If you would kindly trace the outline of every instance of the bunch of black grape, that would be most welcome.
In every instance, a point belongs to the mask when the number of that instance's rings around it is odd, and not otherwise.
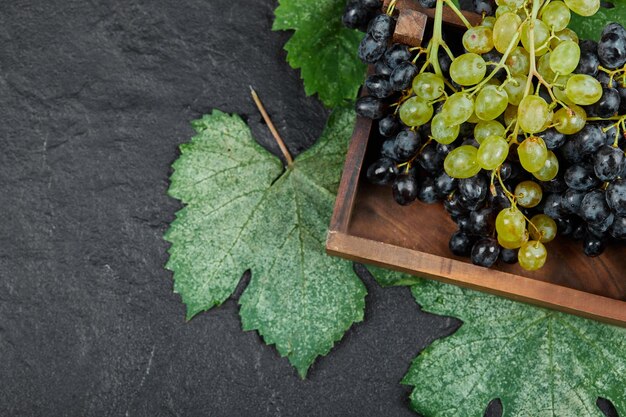
[[[561,68],[571,64],[573,58],[561,50],[551,62],[548,54],[536,56],[537,68],[542,77],[551,82],[549,90],[535,80],[530,94],[512,86],[515,79],[524,81],[522,71],[528,71],[527,43],[506,52],[510,71],[498,70],[492,82],[477,80],[460,86],[456,81],[464,76],[462,60],[476,52],[488,64],[497,65],[516,27],[508,28],[506,43],[499,42],[494,29],[493,42],[483,51],[486,29],[515,16],[508,12],[492,17],[496,7],[491,1],[460,1],[464,9],[483,12],[484,24],[468,31],[464,39],[455,76],[450,54],[439,48],[437,56],[440,77],[425,69],[424,49],[393,43],[391,39],[395,24],[394,16],[379,13],[358,24],[368,30],[359,49],[359,57],[375,70],[364,83],[368,94],[357,101],[356,110],[359,115],[373,119],[381,138],[378,158],[368,166],[367,177],[372,183],[391,186],[394,200],[399,204],[406,205],[418,200],[428,204],[440,201],[458,226],[449,243],[451,251],[458,256],[469,256],[474,264],[490,267],[499,260],[508,263],[519,262],[524,269],[535,270],[543,266],[548,255],[543,244],[552,241],[558,234],[583,240],[584,252],[590,256],[599,256],[610,239],[626,239],[626,158],[622,149],[626,103],[626,31],[620,24],[610,24],[605,28],[600,42],[579,41],[570,29],[562,29],[548,49],[555,52],[560,44],[571,49],[573,41],[580,46],[580,54],[567,76],[551,72],[550,67]],[[447,123],[464,104],[453,97],[465,95],[466,87],[480,83],[473,116],[460,123]],[[544,22],[556,25],[569,6],[578,13],[587,13],[584,3],[554,1],[550,11],[546,8]],[[509,100],[507,110],[491,116],[490,99],[479,101],[483,90],[496,97],[506,84]],[[544,128],[533,128],[533,117],[525,117],[523,110],[539,106],[544,101],[555,105],[541,110],[545,115]],[[577,87],[586,83],[593,77],[602,84],[602,96],[588,101],[586,90]],[[497,137],[504,137],[514,131],[507,150],[499,161]],[[531,3],[508,0],[498,2],[499,7],[530,7]],[[438,1],[420,0],[424,7],[434,7]],[[356,2],[350,2],[347,15]]]
[[[589,117],[606,119],[610,121],[588,122],[580,132],[570,136],[559,135],[550,130],[550,145],[557,150],[563,165],[564,185],[546,197],[544,212],[559,222],[561,234],[570,235],[576,239],[582,239],[584,252],[589,256],[599,256],[611,239],[626,240],[626,160],[623,149],[624,137],[619,115],[626,115],[626,85],[623,72],[618,71],[626,65],[626,31],[620,24],[612,23],[605,27],[600,42],[588,41],[581,42],[581,60],[576,72],[590,75],[598,79],[603,87],[602,97],[598,102],[585,108]]]

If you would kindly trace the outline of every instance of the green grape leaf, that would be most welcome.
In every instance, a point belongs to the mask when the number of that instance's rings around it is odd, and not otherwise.
[[[626,21],[626,1],[622,0],[610,0],[614,7],[610,8],[601,7],[599,11],[595,15],[588,17],[582,17],[572,12],[572,18],[570,22],[569,27],[576,32],[580,39],[588,39],[599,40],[601,34],[605,26],[611,22],[618,22],[622,24]]]
[[[193,123],[198,134],[181,147],[181,157],[174,163],[169,194],[185,203],[164,237],[171,245],[167,268],[174,272],[174,288],[187,306],[188,319],[223,302],[233,293],[244,271],[249,268],[252,274],[251,282],[240,298],[240,315],[245,330],[258,330],[267,344],[274,344],[282,356],[286,356],[303,378],[317,356],[326,354],[352,324],[363,319],[366,289],[352,270],[351,263],[325,255],[325,239],[348,142],[355,120],[353,110],[338,109],[331,115],[327,128],[318,142],[296,159],[292,167],[284,170],[280,160],[266,151],[255,142],[248,128],[240,118],[216,111]]]
[[[345,4],[345,0],[281,0],[275,12],[274,30],[294,30],[295,32],[285,46],[287,53],[287,60],[293,69],[300,69],[307,96],[317,94],[326,106],[333,107],[341,104],[348,100],[354,100],[363,81],[366,68],[357,57],[358,46],[364,34],[344,27],[341,20]]]
[[[539,308],[498,297],[432,281],[424,281],[412,288],[414,296],[426,312],[457,317],[465,323],[450,337],[436,341],[416,358],[403,382],[414,387],[411,397],[411,407],[426,417],[461,416],[481,416],[491,399],[500,398],[504,407],[503,417],[553,417],[557,416],[602,417],[603,414],[595,404],[598,397],[609,399],[616,407],[620,415],[626,415],[626,329],[614,327],[578,317]]]

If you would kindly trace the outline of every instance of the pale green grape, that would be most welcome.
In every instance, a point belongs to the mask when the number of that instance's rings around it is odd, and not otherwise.
[[[431,124],[431,134],[434,140],[442,144],[449,144],[453,142],[458,136],[460,131],[460,125],[451,125],[447,124],[440,113],[435,115],[432,119]]]
[[[518,253],[518,260],[521,267],[529,271],[534,271],[540,269],[544,266],[547,259],[547,251],[545,247],[541,242],[532,240],[526,243],[521,246]]]
[[[514,193],[517,199],[517,203],[521,206],[525,208],[531,208],[537,206],[541,202],[543,194],[542,189],[540,185],[533,181],[523,181],[518,184],[515,189]]]
[[[508,142],[504,138],[496,136],[490,136],[481,143],[477,153],[477,161],[481,168],[488,170],[494,170],[504,162],[508,156],[509,148]]]
[[[483,54],[492,50],[494,46],[493,41],[493,33],[490,28],[483,26],[477,26],[471,28],[466,31],[462,39],[463,45],[468,52],[479,54]]]
[[[527,0],[496,0],[496,4],[499,6],[505,6],[517,9],[523,6],[526,1]]]
[[[493,29],[493,38],[495,47],[498,52],[503,53],[506,51],[509,45],[517,35],[517,32],[522,22],[521,18],[515,13],[507,12],[500,15],[497,19]]]
[[[522,142],[517,149],[520,163],[525,170],[531,173],[538,171],[544,166],[548,156],[548,150],[542,138],[534,136],[531,136]]]
[[[505,133],[505,127],[499,122],[494,120],[486,121],[481,120],[475,125],[474,130],[474,137],[476,141],[480,144],[487,138],[491,136],[504,137]]]
[[[481,168],[477,161],[477,149],[470,145],[463,145],[450,152],[446,157],[444,161],[444,170],[450,177],[462,179],[463,178],[469,178],[474,176],[480,172]]]
[[[550,40],[550,46],[553,50],[560,43],[566,41],[572,41],[578,44],[579,40],[578,36],[572,29],[566,28],[556,33],[555,32],[555,37]]]
[[[591,16],[595,14],[599,10],[600,6],[600,0],[565,0],[565,4],[575,13],[582,16]]]
[[[499,6],[496,10],[495,14],[496,18],[499,18],[504,15],[509,13],[513,14],[517,14],[515,9],[508,6],[502,5],[504,6]]]
[[[481,121],[480,120],[476,115],[474,112],[472,114],[467,121],[468,122],[474,124],[475,124]]]
[[[571,75],[562,75],[557,78],[552,88],[553,92],[557,99],[568,104],[573,104],[567,97],[565,91],[565,87]]]
[[[517,120],[518,110],[519,112],[518,107],[513,105],[509,105],[505,111],[504,114],[504,121],[506,126],[510,126]]]
[[[455,58],[450,67],[450,76],[457,84],[464,86],[469,86],[477,84],[486,76],[487,66],[484,60],[480,55],[473,53],[466,53]]]
[[[602,96],[603,91],[600,82],[593,77],[585,74],[573,74],[566,83],[565,93],[570,100],[576,104],[581,105],[590,105],[596,103]]]
[[[428,122],[431,118],[434,111],[432,105],[418,97],[414,96],[405,101],[401,106],[399,112],[400,118],[405,125],[410,126],[420,126]]]
[[[427,72],[425,72],[416,76],[413,81],[412,86],[414,94],[426,101],[434,100],[440,97],[443,93],[445,88],[443,79],[439,76],[435,74]]]
[[[569,135],[575,134],[583,129],[586,123],[587,116],[585,111],[581,106],[571,105],[569,108],[562,108],[555,112],[553,119],[553,123],[557,131],[564,134]]]
[[[529,225],[530,236],[531,236],[533,240],[537,240],[543,243],[547,243],[551,241],[556,237],[557,233],[557,226],[554,220],[548,216],[544,214],[540,214],[533,216],[530,220],[531,225]]]
[[[580,58],[580,49],[577,43],[570,41],[563,41],[551,52],[550,61],[550,66],[553,71],[560,74],[565,75],[569,74],[575,70],[578,65]]]
[[[496,19],[494,16],[486,16],[481,23],[482,24],[480,25],[488,28],[493,29],[494,25],[495,25]]]
[[[537,70],[539,73],[547,82],[552,83],[556,76],[555,72],[552,69],[550,65],[550,60],[553,52],[548,52],[539,59],[537,63]]]
[[[550,30],[544,22],[536,19],[533,31],[534,35],[534,44],[536,57],[542,55],[548,52],[549,48],[549,42],[551,34]],[[530,36],[531,32],[530,27],[530,21],[527,21],[522,24],[521,39],[522,44],[527,51],[531,53],[530,46]]]
[[[474,111],[474,102],[467,93],[459,92],[450,96],[443,106],[441,113],[443,120],[447,123],[453,125],[459,125],[469,119],[472,115]]]
[[[506,109],[509,103],[506,91],[493,85],[485,85],[479,93],[475,102],[475,114],[482,120],[493,120],[502,114]]]
[[[504,89],[506,91],[509,104],[516,106],[518,106],[523,98],[527,81],[527,76],[523,75],[514,75],[510,81],[505,84]]]
[[[508,242],[517,242],[523,240],[526,230],[526,221],[524,215],[515,207],[509,207],[511,208],[506,208],[500,211],[496,219],[496,230],[499,237]]]
[[[570,9],[561,1],[553,1],[546,5],[543,9],[541,17],[542,21],[547,24],[550,29],[556,32],[565,29],[569,23],[571,16]]]
[[[530,57],[528,52],[522,47],[519,46],[514,48],[510,54],[505,62],[507,66],[513,75],[526,75],[529,73],[530,65]]]
[[[548,105],[544,99],[535,95],[530,95],[523,98],[518,108],[518,112],[517,116],[520,127],[526,132],[531,134],[542,131],[549,116],[549,110]]]
[[[559,164],[557,156],[552,151],[548,151],[548,156],[544,165],[541,169],[533,173],[534,177],[541,181],[549,181],[555,178],[559,171]]]
[[[504,239],[499,235],[497,237],[498,242],[503,248],[508,249],[517,249],[519,248],[530,239],[527,231],[525,231],[523,236],[519,239],[512,241],[508,241]]]

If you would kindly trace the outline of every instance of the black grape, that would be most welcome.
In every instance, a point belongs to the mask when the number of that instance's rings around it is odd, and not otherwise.
[[[374,97],[370,96],[366,96],[358,99],[355,106],[356,113],[360,116],[375,120],[384,117],[388,106],[384,102]]]
[[[472,248],[471,257],[472,262],[476,265],[486,267],[490,267],[494,265],[497,260],[500,253],[500,247],[496,240],[492,238],[483,238],[474,244]]]
[[[411,203],[416,200],[418,193],[419,186],[415,177],[411,175],[403,175],[398,177],[397,177],[392,186],[393,197],[398,204],[403,205],[407,205]]]
[[[367,171],[367,177],[369,181],[375,184],[382,185],[390,184],[398,175],[398,169],[396,166],[396,162],[389,158],[381,158],[370,165]]]

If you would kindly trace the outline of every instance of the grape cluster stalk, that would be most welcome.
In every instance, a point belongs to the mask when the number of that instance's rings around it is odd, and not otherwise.
[[[603,30],[600,41],[582,40],[568,26],[572,13],[590,17],[601,8],[600,0],[461,0],[461,10],[450,0],[418,0],[423,7],[435,8],[433,29],[426,47],[412,47],[392,42],[396,19],[395,0],[384,11],[380,0],[349,0],[343,19],[346,26],[367,31],[358,51],[360,59],[375,69],[364,83],[368,94],[356,101],[357,114],[375,120],[380,140],[377,159],[367,167],[367,177],[372,183],[391,186],[394,200],[404,206],[417,200],[430,204],[440,200],[458,227],[449,240],[451,253],[471,258],[472,263],[489,268],[497,262],[516,263],[528,271],[541,269],[549,256],[545,245],[560,235],[581,241],[585,255],[598,257],[608,244],[626,240],[626,158],[623,150],[626,134],[626,30],[618,23],[609,23]],[[442,20],[444,7],[449,7],[467,27],[460,42],[447,39]],[[475,27],[470,24],[460,10],[482,13],[482,22]]]

